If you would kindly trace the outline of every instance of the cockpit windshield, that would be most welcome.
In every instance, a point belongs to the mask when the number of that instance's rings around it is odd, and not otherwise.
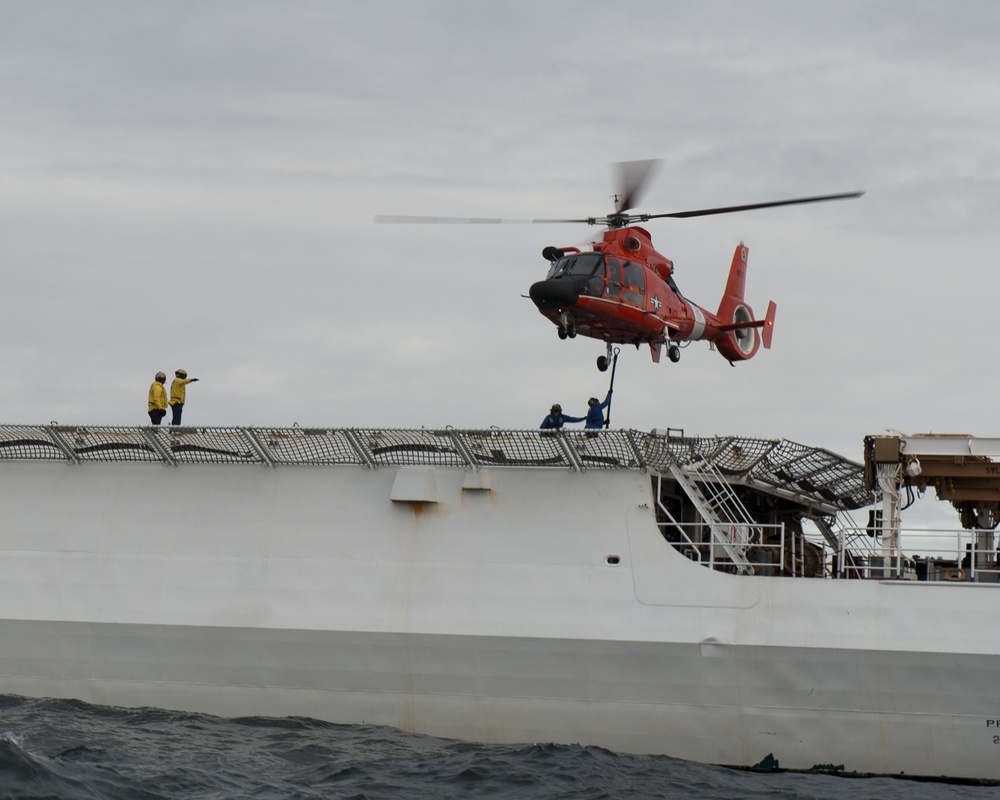
[[[565,256],[554,262],[547,275],[547,280],[560,276],[573,276],[588,277],[596,275],[603,277],[604,273],[604,258],[603,254],[591,252]]]

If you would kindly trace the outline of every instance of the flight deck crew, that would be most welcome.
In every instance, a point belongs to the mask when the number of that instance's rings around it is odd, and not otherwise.
[[[588,401],[589,408],[586,419],[585,429],[595,430],[603,428],[605,423],[604,410],[610,403],[612,395],[612,390],[609,390],[603,403],[599,402],[596,397],[591,397]]]
[[[187,378],[187,374],[186,370],[180,369],[175,371],[175,378],[172,383],[170,393],[170,399],[169,403],[172,411],[172,420],[171,425],[180,425],[183,408],[186,398],[186,384],[200,380],[195,378]]]
[[[166,376],[163,372],[157,372],[150,388],[148,398],[148,412],[152,425],[159,425],[166,414],[167,404],[167,398],[166,391],[164,387]]]
[[[579,422],[584,421],[584,418],[574,417],[562,414],[562,408],[560,404],[553,404],[550,410],[550,414],[545,417],[540,425],[540,429],[555,430],[561,429],[565,422]],[[545,435],[553,435],[551,434],[542,434]]]

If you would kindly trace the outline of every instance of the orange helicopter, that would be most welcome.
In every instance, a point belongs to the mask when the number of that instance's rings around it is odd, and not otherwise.
[[[607,228],[601,241],[591,242],[592,250],[584,253],[577,247],[546,247],[541,254],[552,264],[545,279],[530,286],[529,296],[541,313],[556,325],[560,339],[581,335],[605,341],[608,353],[597,358],[598,370],[607,371],[615,344],[649,345],[653,362],[659,362],[664,345],[671,363],[679,361],[681,346],[693,340],[706,340],[731,364],[752,358],[761,346],[770,348],[776,309],[772,300],[763,319],[756,319],[744,296],[748,249],[742,242],[735,250],[724,295],[715,314],[684,298],[673,278],[673,263],[654,249],[649,232],[635,224],[658,218],[685,218],[858,197],[864,192],[843,193],[726,207],[657,214],[627,213],[638,204],[639,194],[658,162],[654,160],[623,162],[619,164],[621,190],[615,196],[616,211],[602,218],[514,220],[400,216],[377,216],[375,222],[466,223],[494,224],[504,222],[601,224]]]

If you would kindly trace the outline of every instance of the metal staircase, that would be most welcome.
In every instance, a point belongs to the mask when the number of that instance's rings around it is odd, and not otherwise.
[[[761,543],[762,533],[759,526],[733,491],[724,476],[705,460],[683,466],[676,463],[669,465],[669,471],[688,496],[709,528],[712,546],[719,546],[741,574],[753,574],[753,566],[745,554],[752,543]]]

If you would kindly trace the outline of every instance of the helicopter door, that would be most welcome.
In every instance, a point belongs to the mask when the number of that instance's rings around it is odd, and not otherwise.
[[[607,283],[604,295],[607,299],[618,300],[620,296],[622,279],[621,265],[618,259],[613,257],[608,256],[606,259],[607,265]]]
[[[641,266],[632,262],[625,261],[624,265],[623,274],[623,294],[622,298],[624,302],[641,307],[644,305],[644,274]]]

